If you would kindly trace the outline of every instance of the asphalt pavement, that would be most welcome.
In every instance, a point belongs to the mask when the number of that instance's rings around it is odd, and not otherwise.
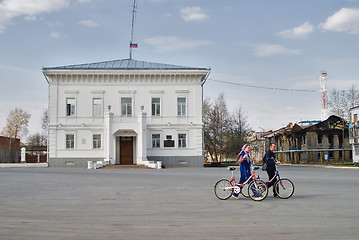
[[[74,168],[48,168],[0,169],[0,239],[9,240],[18,240],[97,239],[152,239],[160,240],[179,239],[217,239],[274,239],[278,240],[303,239],[344,239],[359,239],[359,193],[358,189],[359,168],[325,168],[315,167],[279,166],[281,177],[287,177],[292,180],[295,186],[294,195],[288,199],[273,198],[272,188],[267,198],[259,203],[247,198],[220,200],[215,197],[212,187],[219,178],[230,177],[230,172],[224,168],[179,168],[157,169],[99,169],[93,170]],[[267,180],[266,172],[260,172],[261,179]]]

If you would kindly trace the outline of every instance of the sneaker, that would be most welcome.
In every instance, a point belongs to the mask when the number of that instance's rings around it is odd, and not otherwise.
[[[233,198],[238,199],[239,199],[240,188],[237,186],[236,186],[232,195]]]
[[[238,199],[239,199],[239,193],[235,193],[235,191],[232,195],[233,198]]]

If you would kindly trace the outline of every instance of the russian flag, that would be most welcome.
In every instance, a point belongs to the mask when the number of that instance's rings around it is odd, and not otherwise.
[[[132,43],[131,41],[130,46],[130,48],[138,48],[138,44],[136,43]]]

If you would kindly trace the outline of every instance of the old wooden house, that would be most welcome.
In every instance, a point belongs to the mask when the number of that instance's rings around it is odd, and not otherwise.
[[[288,124],[286,127],[270,132],[264,136],[266,140],[267,149],[270,143],[275,143],[277,146],[277,157],[281,162],[300,163],[337,163],[352,162],[352,151],[349,143],[348,124],[346,121],[339,117],[332,115],[327,119],[318,123],[305,127],[303,127],[297,124]]]

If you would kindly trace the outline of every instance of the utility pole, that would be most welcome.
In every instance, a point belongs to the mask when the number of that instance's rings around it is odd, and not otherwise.
[[[320,75],[321,87],[321,119],[322,121],[326,120],[327,116],[326,111],[327,111],[327,107],[326,90],[326,81],[327,73],[324,71],[322,71]]]

